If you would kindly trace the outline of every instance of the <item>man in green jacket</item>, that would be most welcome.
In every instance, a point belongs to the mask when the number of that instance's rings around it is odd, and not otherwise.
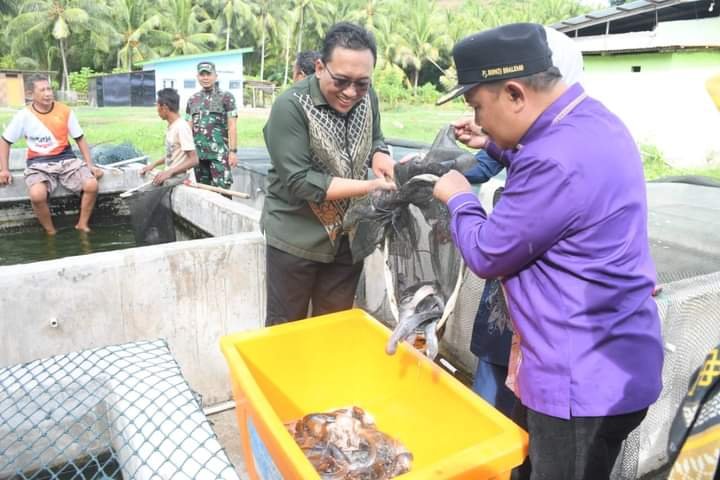
[[[376,58],[376,45],[371,33],[356,24],[339,23],[331,27],[324,40],[321,59],[316,61],[316,73],[295,84],[275,101],[263,133],[272,164],[268,174],[269,184],[262,217],[262,223],[267,242],[267,326],[305,318],[311,302],[313,316],[352,308],[356,287],[362,271],[362,258],[352,258],[348,236],[342,227],[343,219],[353,197],[362,196],[379,189],[394,189],[393,163],[381,132],[378,100],[370,85]],[[367,180],[368,168],[373,170],[375,179]]]

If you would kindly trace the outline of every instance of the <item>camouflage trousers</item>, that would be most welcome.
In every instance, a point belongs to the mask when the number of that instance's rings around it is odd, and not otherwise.
[[[194,169],[196,180],[199,183],[228,189],[232,186],[233,180],[231,170],[228,161],[228,153],[218,155],[217,159],[200,159],[199,164]]]

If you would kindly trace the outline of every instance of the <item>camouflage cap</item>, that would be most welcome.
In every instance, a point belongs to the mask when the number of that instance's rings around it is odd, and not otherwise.
[[[208,61],[204,61],[197,64],[197,72],[199,73],[206,72],[211,73],[215,73],[215,67],[214,63]]]

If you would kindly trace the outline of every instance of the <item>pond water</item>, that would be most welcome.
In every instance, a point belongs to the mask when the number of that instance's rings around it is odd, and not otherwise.
[[[0,266],[15,265],[108,251],[144,246],[137,241],[129,216],[116,216],[100,215],[91,221],[92,232],[85,233],[75,230],[74,225],[77,220],[76,216],[57,217],[53,219],[58,232],[55,236],[48,236],[38,224],[17,231],[0,233]],[[180,217],[171,213],[170,226],[175,231],[171,241],[183,241],[209,237],[209,235]]]
[[[88,233],[80,232],[73,227],[73,222],[77,219],[73,217],[66,222],[56,220],[58,232],[53,236],[46,235],[40,226],[32,227],[22,231],[10,233],[3,233],[0,237],[0,265],[10,265],[35,262],[79,255],[122,249],[133,247],[137,245],[129,220],[125,223],[92,225],[92,231]]]

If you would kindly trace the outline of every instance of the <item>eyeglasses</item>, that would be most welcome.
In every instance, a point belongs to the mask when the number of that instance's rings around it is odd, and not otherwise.
[[[333,81],[335,87],[341,91],[347,89],[350,85],[354,85],[355,89],[357,93],[362,94],[366,92],[371,85],[371,80],[369,79],[352,80],[344,77],[335,76],[329,68],[327,64],[325,64],[325,68]]]

